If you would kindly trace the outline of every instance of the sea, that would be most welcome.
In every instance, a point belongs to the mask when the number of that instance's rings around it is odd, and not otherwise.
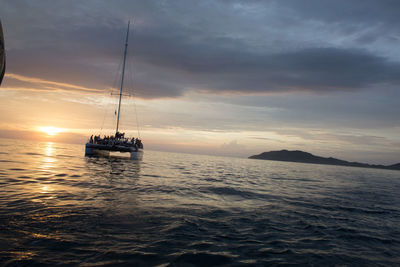
[[[149,151],[145,151],[143,160],[135,161],[118,154],[107,157],[84,157],[84,145],[0,139],[0,266],[273,266],[400,266],[400,171],[295,163]]]

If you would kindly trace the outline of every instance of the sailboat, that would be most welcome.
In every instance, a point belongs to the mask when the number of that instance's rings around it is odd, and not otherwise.
[[[2,27],[1,20],[0,23],[0,85],[1,85],[5,72],[5,68],[6,64],[5,59],[5,50],[4,39]]]
[[[128,44],[129,31],[130,21],[128,21],[128,26],[126,36],[124,52],[121,78],[119,96],[118,109],[115,136],[104,136],[102,139],[99,134],[99,136],[91,136],[85,146],[85,156],[108,155],[112,152],[130,153],[130,159],[142,159],[143,155],[143,145],[142,141],[138,138],[131,138],[125,137],[125,133],[119,132],[119,123],[121,108],[121,103],[123,92],[125,69],[126,59]]]

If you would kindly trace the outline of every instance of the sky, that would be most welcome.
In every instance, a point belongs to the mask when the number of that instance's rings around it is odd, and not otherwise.
[[[0,137],[29,139],[83,144],[91,134],[112,134],[115,130],[116,90],[118,86],[127,22],[131,20],[127,62],[126,95],[123,99],[120,129],[132,136],[140,136],[146,149],[241,157],[246,157],[266,151],[286,149],[307,151],[317,155],[370,163],[391,164],[400,162],[400,40],[400,2],[392,0],[295,0],[277,1],[240,0],[106,1],[0,0],[0,18],[3,24],[7,59],[6,75],[0,90]],[[48,126],[58,130],[49,134]]]

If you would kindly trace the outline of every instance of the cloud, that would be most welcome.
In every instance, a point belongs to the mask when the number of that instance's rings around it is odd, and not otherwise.
[[[397,12],[400,8],[400,4],[398,1],[386,0],[358,0],[354,1],[338,0],[334,1],[326,0],[305,0],[301,1],[295,0],[285,1],[285,6],[290,9],[300,17],[332,23],[357,24],[369,25],[377,23],[384,24],[383,26],[394,26],[400,24],[400,20]],[[277,0],[273,2],[278,2]]]
[[[3,87],[7,89],[14,89],[12,88],[20,89],[33,90],[58,91],[62,90],[67,91],[73,91],[89,93],[98,93],[103,92],[103,90],[84,87],[82,86],[71,84],[59,82],[50,81],[37,78],[29,77],[11,73],[6,73],[5,78],[6,76],[7,82]]]
[[[365,149],[369,148],[374,147],[380,148],[385,147],[387,151],[399,151],[400,142],[395,140],[380,136],[375,136],[366,134],[346,133],[334,133],[330,131],[329,132],[321,129],[310,129],[306,130],[297,128],[280,128],[270,130],[282,136],[283,135],[291,137],[295,137],[300,138],[304,140],[312,140],[316,143],[330,143],[331,145],[335,145],[339,147],[346,146],[360,147]]]
[[[384,58],[372,55],[363,51],[348,49],[326,48],[310,48],[303,50],[272,55],[247,55],[241,52],[229,54],[218,53],[220,58],[215,58],[216,62],[226,62],[226,66],[205,62],[200,60],[198,64],[206,64],[199,68],[203,73],[188,83],[196,84],[200,87],[207,88],[207,92],[218,91],[235,91],[244,93],[265,92],[310,91],[314,92],[349,91],[364,89],[377,84],[399,84],[400,64],[391,62]],[[189,68],[182,65],[182,70]]]
[[[396,57],[391,58],[386,47],[375,45],[372,49],[368,44],[381,37],[391,37],[393,32],[380,32],[380,24],[388,24],[399,21],[386,1],[367,1],[357,4],[341,1],[264,1],[198,2],[120,1],[111,3],[104,1],[92,1],[76,4],[42,1],[33,2],[18,1],[5,3],[1,13],[4,21],[9,62],[8,69],[11,73],[61,83],[72,83],[83,88],[105,88],[118,85],[117,69],[121,58],[125,28],[125,19],[133,15],[135,19],[131,36],[129,58],[132,63],[128,72],[133,74],[130,91],[143,98],[180,97],[190,91],[198,91],[215,95],[222,92],[246,94],[278,92],[328,92],[361,90],[379,84],[399,85],[400,64]],[[357,10],[380,10],[378,18],[366,16]],[[19,13],[18,19],[13,15]]]

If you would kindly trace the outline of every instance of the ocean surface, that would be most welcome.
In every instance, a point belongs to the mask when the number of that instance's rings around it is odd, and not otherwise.
[[[0,265],[13,266],[39,265],[124,266],[247,266],[305,265],[317,266],[400,266],[400,172],[396,171],[268,161],[146,151],[142,161],[134,161],[124,157],[94,158],[84,157],[84,146],[53,143],[0,139]]]

